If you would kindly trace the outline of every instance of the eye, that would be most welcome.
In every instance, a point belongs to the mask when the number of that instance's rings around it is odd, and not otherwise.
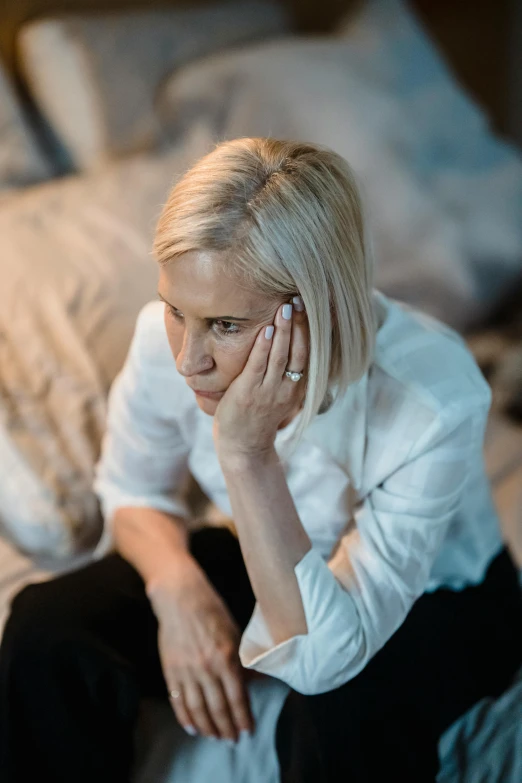
[[[217,327],[220,334],[227,335],[238,334],[241,330],[238,325],[231,322],[221,320],[217,320],[213,323],[215,323]]]
[[[238,325],[228,321],[221,320],[217,320],[213,322],[216,326],[216,330],[220,335],[225,336],[238,334],[241,330]],[[170,305],[166,305],[169,316],[181,323],[184,319],[183,314],[175,309]]]
[[[171,305],[166,305],[168,313],[172,317],[176,320],[180,321],[184,319],[181,313],[173,308],[172,307]]]

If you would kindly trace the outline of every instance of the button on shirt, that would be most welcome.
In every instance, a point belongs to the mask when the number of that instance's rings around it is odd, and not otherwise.
[[[313,545],[295,568],[309,631],[275,645],[257,604],[239,648],[243,665],[279,678],[301,693],[319,693],[338,687],[356,675],[401,625],[415,600],[424,592],[443,586],[458,589],[481,581],[489,563],[502,546],[499,525],[484,464],[483,441],[492,392],[461,337],[439,321],[374,290],[374,304],[381,317],[372,364],[364,376],[311,422],[295,452],[286,458],[285,449],[301,414],[277,434],[275,443],[299,517]],[[107,428],[94,485],[104,510],[105,530],[96,553],[101,557],[111,546],[111,516],[119,506],[146,506],[189,519],[186,491],[190,472],[223,515],[234,518],[212,436],[212,418],[199,409],[194,395],[176,368],[166,336],[161,302],[148,303],[140,314],[127,360],[110,392]]]

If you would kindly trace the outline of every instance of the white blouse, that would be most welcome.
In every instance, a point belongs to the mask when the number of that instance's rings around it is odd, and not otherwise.
[[[282,447],[297,425],[298,417],[277,433],[275,443],[299,517],[312,542],[312,548],[295,567],[309,632],[275,645],[257,605],[243,635],[239,652],[243,665],[278,678],[300,693],[315,694],[338,687],[356,675],[401,625],[417,597],[442,585],[455,589],[481,581],[488,565],[502,545],[498,520],[484,466],[483,440],[491,397],[490,389],[461,337],[442,323],[375,290],[373,297],[385,316],[377,334],[374,360],[367,374],[326,412],[316,416],[289,461],[282,456]],[[141,312],[127,360],[110,393],[108,423],[94,485],[102,505],[106,529],[95,554],[104,555],[111,546],[110,520],[117,506],[148,506],[189,519],[186,493],[189,471],[221,512],[232,519],[233,514],[212,437],[212,418],[200,410],[183,377],[178,374],[166,337],[161,302],[149,303]]]

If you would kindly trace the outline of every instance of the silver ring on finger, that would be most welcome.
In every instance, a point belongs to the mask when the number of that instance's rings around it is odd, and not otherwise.
[[[169,694],[170,698],[174,700],[180,697],[181,695],[181,691],[177,689],[173,689],[169,691]]]
[[[285,371],[285,376],[287,377],[294,382],[298,382],[304,376],[304,372],[299,372],[288,370]]]

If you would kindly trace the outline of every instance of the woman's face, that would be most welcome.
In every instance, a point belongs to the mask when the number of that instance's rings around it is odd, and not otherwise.
[[[217,254],[195,251],[187,253],[160,269],[159,294],[165,302],[165,322],[169,343],[179,372],[196,395],[197,404],[207,414],[214,415],[219,401],[231,383],[243,370],[256,337],[262,327],[272,324],[277,308],[284,301],[271,299],[241,287],[239,279],[224,275]],[[199,392],[211,392],[212,396],[204,396]]]

